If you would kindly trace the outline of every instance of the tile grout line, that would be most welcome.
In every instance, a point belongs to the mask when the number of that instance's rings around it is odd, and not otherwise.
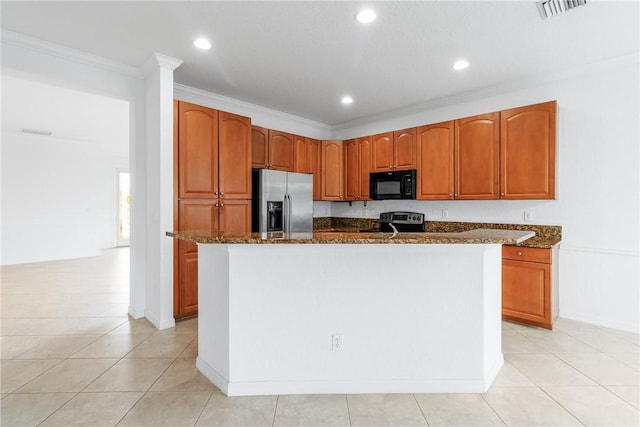
[[[198,416],[197,416],[195,421],[193,425],[195,427],[198,423],[204,412],[209,404],[213,398],[215,391],[216,390],[212,390],[208,398]]]
[[[543,389],[540,385],[536,387],[555,402],[575,419],[583,426],[587,425],[581,421],[576,415],[563,405],[557,400]]]
[[[488,391],[484,393],[480,393],[480,395],[483,400],[488,406],[491,410],[498,418],[503,424],[504,426],[508,426],[506,422],[500,415],[497,411],[490,403],[485,397],[487,393],[490,390],[486,390]]]
[[[276,398],[276,403],[274,408],[274,412],[273,414],[271,426],[273,427],[275,426],[275,422],[277,411],[278,406],[280,397],[280,395],[279,394]]]
[[[36,425],[38,426],[42,425],[46,420],[50,418],[55,414],[68,403],[80,394],[80,392],[76,392],[76,393],[63,403],[55,410],[50,414],[47,416],[39,423]]]
[[[412,395],[424,419],[427,426],[427,427],[431,426],[430,425],[425,414],[423,409],[418,400],[415,393],[412,394]]]
[[[633,408],[640,413],[640,401],[637,407],[625,399],[619,396],[614,392],[610,389],[610,387],[614,387],[618,385],[602,385],[602,387],[608,391],[608,392],[613,394],[616,398],[620,399],[629,405]],[[633,386],[625,386],[628,387],[635,387]]]

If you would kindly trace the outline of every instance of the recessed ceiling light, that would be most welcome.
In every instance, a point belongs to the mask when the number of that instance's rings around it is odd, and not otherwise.
[[[353,103],[354,100],[353,97],[347,95],[342,97],[341,102],[344,104],[349,104]]]
[[[456,70],[461,70],[466,69],[469,65],[469,63],[465,60],[461,60],[463,59],[456,61],[453,65],[453,69]]]
[[[356,16],[356,20],[361,23],[369,23],[373,22],[376,18],[376,14],[373,10],[369,9],[362,9]]]
[[[208,40],[203,38],[198,38],[200,39],[197,39],[193,42],[194,46],[200,49],[207,50],[207,49],[211,49],[212,45],[211,44]]]

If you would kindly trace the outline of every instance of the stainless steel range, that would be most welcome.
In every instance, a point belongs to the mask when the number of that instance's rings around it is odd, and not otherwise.
[[[397,230],[399,232],[425,232],[425,215],[422,213],[399,211],[394,212],[385,212],[380,214],[379,223],[379,231],[384,232],[393,232]]]

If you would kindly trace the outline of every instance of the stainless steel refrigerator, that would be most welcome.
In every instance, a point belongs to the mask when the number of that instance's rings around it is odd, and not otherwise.
[[[252,171],[253,194],[252,199],[252,232],[272,232],[301,233],[312,232],[313,226],[313,175],[308,174],[259,169]]]

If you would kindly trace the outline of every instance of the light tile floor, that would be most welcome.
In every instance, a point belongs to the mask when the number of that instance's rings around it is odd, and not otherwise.
[[[1,273],[1,406],[0,425],[5,426],[400,426],[639,426],[640,342],[639,335],[564,319],[559,320],[554,331],[503,322],[503,348],[505,364],[489,391],[483,394],[291,395],[228,398],[196,370],[197,340],[197,319],[181,320],[174,329],[158,331],[145,320],[134,320],[127,317],[128,291],[128,248],[108,250],[100,257],[2,267]]]

